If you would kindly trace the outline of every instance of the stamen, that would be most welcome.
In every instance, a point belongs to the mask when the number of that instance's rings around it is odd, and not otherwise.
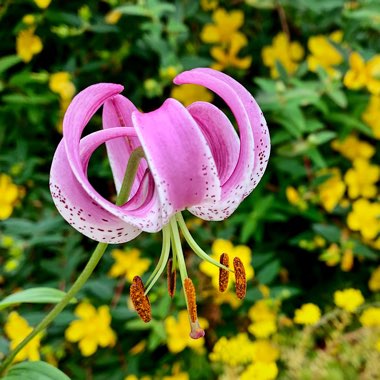
[[[194,339],[198,339],[204,336],[205,334],[204,330],[200,326],[197,316],[196,295],[194,286],[190,278],[188,278],[185,261],[182,249],[181,244],[178,227],[175,218],[172,218],[170,222],[172,243],[173,249],[173,257],[176,257],[177,263],[183,286],[188,311],[191,330],[190,337]]]
[[[243,299],[245,297],[246,293],[247,284],[246,279],[245,269],[243,264],[239,257],[235,257],[233,261],[235,276],[235,290],[236,294],[239,299]]]
[[[225,292],[228,286],[229,276],[229,271],[226,270],[222,268],[219,268],[219,291],[221,292]],[[229,268],[229,257],[227,253],[222,253],[220,257],[220,264],[221,264],[226,267]]]
[[[176,288],[176,271],[173,267],[173,260],[171,259],[168,260],[167,269],[167,278],[168,292],[171,298],[174,296]]]
[[[134,306],[138,314],[142,320],[147,323],[152,319],[151,312],[151,308],[150,303],[148,298],[145,294],[144,284],[139,276],[134,276],[132,284],[130,288],[130,296]]]

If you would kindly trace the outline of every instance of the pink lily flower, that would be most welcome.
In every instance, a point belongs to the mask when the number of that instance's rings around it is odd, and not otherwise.
[[[239,135],[223,112],[211,104],[204,102],[195,102],[186,108],[174,99],[167,99],[159,109],[148,113],[142,113],[126,98],[119,94],[123,89],[122,85],[105,83],[96,84],[85,89],[74,98],[68,109],[63,122],[63,137],[57,149],[52,163],[50,185],[53,200],[59,212],[73,227],[86,236],[99,242],[110,243],[122,243],[132,240],[143,231],[152,233],[163,229],[163,249],[159,263],[148,282],[148,287],[141,292],[140,279],[133,283],[132,288],[144,298],[162,272],[168,260],[171,245],[174,260],[180,272],[185,291],[193,337],[201,337],[204,332],[200,329],[192,301],[192,288],[189,284],[179,239],[177,222],[185,238],[196,254],[216,265],[225,273],[228,265],[218,263],[201,250],[189,234],[180,212],[186,209],[201,219],[215,221],[229,217],[258,184],[266,168],[270,150],[270,140],[267,126],[261,110],[249,92],[235,80],[223,73],[207,68],[198,68],[179,74],[173,81],[178,85],[187,83],[201,85],[213,91],[223,99],[232,111],[239,129]],[[121,187],[129,157],[136,148],[142,147],[145,157],[139,165],[129,199],[125,204],[118,206],[101,196],[91,185],[87,176],[87,167],[92,153],[105,142],[117,192]],[[91,118],[103,104],[103,129],[82,137],[82,132]],[[177,269],[171,265],[169,276]],[[143,306],[135,304],[137,310]]]

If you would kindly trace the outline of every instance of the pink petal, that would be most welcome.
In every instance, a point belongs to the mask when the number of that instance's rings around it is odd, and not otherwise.
[[[136,134],[126,127],[115,127],[96,132],[88,136],[80,142],[81,133],[92,116],[106,100],[122,89],[120,85],[106,84],[100,84],[88,87],[76,96],[69,107],[64,120],[64,134],[63,141],[65,148],[62,153],[63,145],[57,152],[57,158],[53,163],[51,176],[52,190],[56,198],[66,198],[66,202],[70,201],[69,211],[78,203],[79,207],[85,211],[86,201],[92,205],[87,213],[91,215],[97,210],[102,209],[105,213],[104,217],[98,218],[93,222],[96,226],[89,225],[90,231],[85,231],[85,225],[72,217],[65,207],[58,207],[59,210],[69,222],[86,235],[99,241],[116,242],[130,240],[130,234],[122,237],[126,225],[132,229],[135,237],[140,229],[150,232],[156,232],[162,228],[160,206],[157,194],[154,190],[154,184],[149,172],[145,177],[144,184],[138,184],[138,190],[130,201],[121,207],[116,206],[98,194],[88,181],[86,170],[89,157],[94,149],[104,142],[119,137],[126,138],[135,138]],[[108,215],[113,215],[112,223],[117,223],[114,219],[119,218],[124,230],[115,234],[112,227],[105,230],[104,226],[100,226],[101,222],[108,223],[112,218]],[[91,227],[97,228],[99,233],[94,234]],[[86,217],[79,220],[88,222]],[[112,231],[112,237],[107,233],[102,233]],[[71,187],[77,191],[70,191]],[[62,195],[57,194],[59,189]],[[65,159],[61,158],[65,153]]]
[[[70,224],[81,233],[88,237],[97,241],[109,243],[122,243],[133,239],[140,234],[141,230],[129,224],[124,222],[119,218],[114,216],[108,211],[92,200],[75,177],[69,165],[63,140],[62,140],[57,149],[54,156],[51,169],[50,182],[50,188],[53,200],[58,210],[64,218]]]
[[[108,155],[115,182],[117,192],[119,192],[129,158],[131,152],[141,145],[137,137],[126,137],[111,140],[106,143]],[[131,118],[132,112],[136,111],[137,109],[128,99],[120,95],[116,95],[105,102],[103,109],[103,129],[118,127],[133,127]],[[134,182],[131,193],[131,198],[137,190],[137,189],[147,167],[146,161],[142,160],[137,173],[135,182]]]
[[[168,99],[160,108],[152,112],[143,114],[138,112],[133,113],[132,120],[137,134],[145,152],[149,167],[152,172],[162,208],[162,214],[163,224],[166,224],[171,216],[180,211],[195,204],[214,204],[220,199],[220,185],[214,160],[206,140],[199,128],[187,110],[180,103],[173,99]]]
[[[236,168],[232,173],[230,177],[222,186],[222,200],[216,205],[211,206],[198,205],[190,209],[191,212],[200,217],[207,220],[222,220],[228,217],[238,206],[241,202],[256,186],[260,180],[265,170],[269,156],[270,150],[270,145],[269,134],[266,122],[260,109],[255,100],[245,88],[232,78],[218,71],[205,68],[198,68],[180,74],[174,79],[174,83],[179,84],[183,84],[188,83],[201,85],[213,91],[221,97],[229,106],[235,117],[239,128],[240,140],[240,153]]]
[[[190,113],[199,126],[209,145],[217,168],[219,178],[222,185],[228,180],[235,168],[239,157],[240,143],[239,138],[233,126],[225,114],[212,104],[205,102],[196,102],[187,107],[187,108]]]

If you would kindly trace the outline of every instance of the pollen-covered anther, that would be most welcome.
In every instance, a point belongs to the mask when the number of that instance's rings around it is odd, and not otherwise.
[[[227,290],[229,278],[229,271],[225,269],[221,268],[219,268],[219,290],[220,292],[224,292]],[[229,268],[229,257],[227,253],[222,253],[220,257],[220,264],[224,265],[225,267]]]
[[[244,298],[246,294],[246,290],[247,286],[245,269],[243,264],[239,257],[235,257],[233,261],[235,276],[235,290],[236,294],[239,299],[243,299]]]
[[[142,320],[146,323],[150,321],[152,317],[151,312],[151,306],[148,298],[145,294],[145,289],[142,281],[139,276],[134,276],[132,284],[130,288],[130,296],[135,309]]]
[[[173,270],[173,260],[171,259],[168,260],[167,269],[167,280],[168,292],[171,298],[174,296],[176,288],[176,272],[177,271]]]
[[[197,314],[196,295],[195,288],[191,279],[189,278],[185,278],[184,283],[184,287],[187,301],[188,309],[189,314],[191,322],[194,323],[197,321]]]

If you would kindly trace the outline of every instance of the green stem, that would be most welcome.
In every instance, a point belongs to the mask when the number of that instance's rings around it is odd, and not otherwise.
[[[185,279],[188,277],[187,272],[186,265],[183,253],[182,248],[179,232],[177,224],[176,219],[173,217],[170,221],[172,243],[173,247],[173,252],[175,255],[178,263],[178,267],[180,272],[182,283],[184,283]]]
[[[52,309],[49,313],[18,346],[13,350],[2,364],[0,368],[0,374],[3,374],[20,350],[22,350],[31,340],[51,323],[67,305],[82,287],[90,276],[103,255],[108,245],[105,243],[99,243],[90,258],[85,268],[61,301]]]
[[[161,275],[165,268],[168,261],[170,250],[170,227],[164,225],[163,230],[163,242],[162,249],[159,261],[156,267],[149,278],[146,284],[145,296],[146,295],[147,295],[158,279]]]
[[[141,159],[145,157],[142,147],[138,147],[131,153],[126,169],[122,184],[116,201],[116,205],[119,206],[123,205],[128,199],[132,188],[133,184],[139,165]]]
[[[62,299],[45,317],[33,330],[8,356],[3,362],[0,367],[0,376],[4,374],[18,353],[37,335],[43,330],[48,327],[61,312],[70,302],[87,281],[99,262],[108,246],[108,243],[98,243],[88,262],[82,272]],[[139,147],[132,152],[129,159],[122,185],[116,201],[116,205],[120,206],[128,200],[141,158],[143,158],[144,154],[141,147]]]
[[[176,218],[179,226],[183,235],[183,236],[191,248],[197,256],[206,261],[216,266],[225,270],[227,270],[232,273],[234,273],[234,271],[230,268],[228,268],[217,261],[211,257],[205,252],[200,248],[194,239],[191,235],[187,227],[183,217],[181,213],[180,212],[176,214]]]

